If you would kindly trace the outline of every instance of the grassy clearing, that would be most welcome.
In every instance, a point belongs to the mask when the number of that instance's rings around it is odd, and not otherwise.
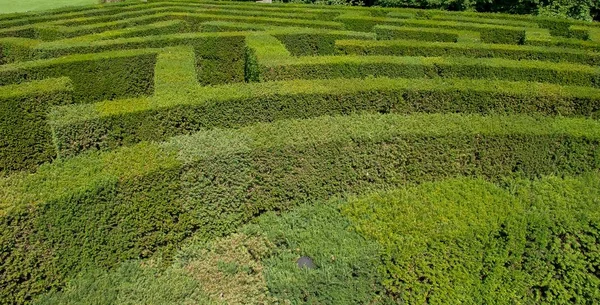
[[[39,11],[60,8],[65,7],[78,6],[96,4],[99,2],[96,0],[17,0],[19,1],[11,0],[0,0],[0,14],[23,12]]]

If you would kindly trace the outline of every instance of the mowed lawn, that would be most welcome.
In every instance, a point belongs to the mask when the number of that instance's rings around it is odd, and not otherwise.
[[[96,0],[0,0],[0,14],[20,12],[35,11],[51,9],[70,6],[79,6],[84,5],[95,4],[99,2]]]

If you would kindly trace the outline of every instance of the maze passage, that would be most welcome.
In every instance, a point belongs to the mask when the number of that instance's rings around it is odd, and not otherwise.
[[[71,278],[93,266],[109,270],[128,260],[152,257],[157,252],[169,260],[184,240],[195,234],[206,240],[230,234],[263,213],[342,196],[464,176],[500,183],[505,179],[535,179],[549,175],[561,176],[597,172],[600,167],[600,36],[599,24],[538,17],[399,9],[177,0],[161,1],[148,0],[22,14],[0,15],[0,296],[0,304],[28,303],[47,291],[60,291]]]

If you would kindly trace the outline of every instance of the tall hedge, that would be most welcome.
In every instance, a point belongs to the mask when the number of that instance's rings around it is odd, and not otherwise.
[[[73,83],[73,100],[77,103],[87,103],[104,100],[153,94],[154,67],[156,60],[156,52],[151,51],[141,51],[107,54],[89,54],[57,59],[23,62],[0,66],[0,85],[14,84],[34,80],[57,77],[69,77]]]
[[[382,56],[322,56],[320,57],[308,57],[281,59],[259,62],[259,80],[264,81],[303,79],[362,78],[370,76],[381,77],[430,78],[469,78],[540,82],[591,87],[598,87],[600,75],[600,71],[595,67],[571,64],[521,60],[520,61],[497,58],[478,58],[474,59],[455,57],[404,57]]]
[[[63,105],[72,103],[73,89],[70,80],[65,78],[37,81],[15,85],[0,87],[0,176],[10,172],[24,170],[33,171],[38,166],[53,159],[56,155],[56,150],[54,146],[50,128],[46,119],[50,107],[54,105]]]
[[[407,303],[458,303],[479,304],[483,303],[506,304],[510,303],[537,304],[591,304],[600,302],[598,268],[598,238],[600,231],[600,217],[597,199],[600,195],[600,176],[596,173],[576,178],[547,177],[536,181],[516,180],[505,181],[502,188],[482,180],[462,179],[424,184],[420,186],[360,197],[343,206],[343,211],[355,224],[358,231],[368,238],[376,240],[384,247],[381,252],[383,265],[380,269],[383,283],[392,296]]]
[[[33,295],[62,285],[65,280],[92,263],[109,268],[124,260],[148,256],[158,249],[170,249],[194,231],[207,238],[228,233],[263,211],[290,207],[303,202],[328,198],[336,194],[359,193],[368,189],[390,187],[460,175],[492,178],[516,175],[531,177],[555,173],[576,174],[600,168],[600,127],[596,121],[576,119],[533,119],[528,117],[439,115],[364,115],[345,117],[324,117],[302,121],[282,121],[245,127],[239,130],[216,130],[174,138],[163,144],[143,144],[103,154],[94,153],[41,167],[36,174],[0,180],[2,187],[1,254],[0,299],[7,303],[26,301]]]
[[[571,48],[544,46],[522,46],[468,43],[467,42],[457,43],[414,41],[395,40],[390,41],[337,40],[336,43],[336,53],[342,55],[380,55],[403,56],[425,56],[432,57],[436,56],[451,57],[496,58],[502,58],[520,60],[536,60],[558,62],[568,62],[585,64],[593,66],[597,66],[600,62],[600,53],[594,51]]]
[[[516,83],[498,81],[433,79],[429,80],[372,78],[373,79],[298,81],[275,82],[197,89],[194,94],[181,95],[186,98],[175,102],[172,98],[173,94],[154,102],[154,107],[148,100],[118,101],[99,104],[59,108],[51,113],[50,120],[60,154],[64,157],[92,149],[110,149],[124,145],[129,145],[145,140],[161,140],[171,136],[217,127],[238,127],[257,122],[269,122],[274,120],[290,118],[308,118],[322,115],[345,114],[363,111],[388,113],[441,112],[488,113],[513,113],[598,117],[600,108],[597,89],[577,87],[562,87],[548,84]]]

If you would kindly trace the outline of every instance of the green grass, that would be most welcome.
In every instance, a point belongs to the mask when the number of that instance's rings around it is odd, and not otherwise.
[[[60,8],[64,7],[77,6],[96,4],[99,2],[96,0],[17,0],[19,1],[11,0],[0,0],[0,14],[23,12],[37,11]]]

